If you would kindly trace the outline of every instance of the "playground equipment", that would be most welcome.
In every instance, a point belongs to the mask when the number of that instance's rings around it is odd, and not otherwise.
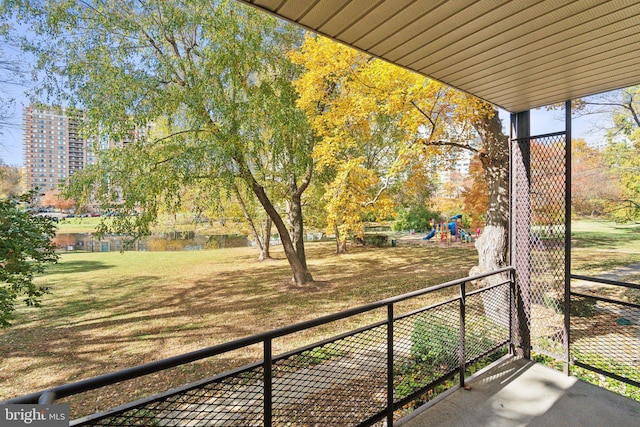
[[[459,223],[462,218],[462,213],[452,217],[448,223],[446,222],[435,223],[433,218],[430,222],[432,230],[427,236],[423,237],[423,240],[429,240],[435,237],[442,242],[450,242],[458,240],[465,243],[473,242],[470,234],[460,227]]]

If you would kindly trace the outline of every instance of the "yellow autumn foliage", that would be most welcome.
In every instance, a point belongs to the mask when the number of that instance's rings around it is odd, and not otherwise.
[[[377,217],[391,216],[396,208],[388,190],[390,184],[402,181],[410,186],[420,186],[429,181],[433,166],[432,159],[450,148],[443,144],[431,144],[437,140],[454,141],[461,145],[469,143],[473,138],[472,119],[480,111],[493,110],[488,104],[437,82],[316,35],[308,35],[302,47],[291,54],[292,61],[306,68],[306,72],[294,83],[299,94],[298,107],[305,111],[319,141],[314,147],[313,158],[320,173],[330,177],[325,184],[326,209],[328,218],[328,232],[337,227],[341,236],[362,234],[362,219],[371,212]]]

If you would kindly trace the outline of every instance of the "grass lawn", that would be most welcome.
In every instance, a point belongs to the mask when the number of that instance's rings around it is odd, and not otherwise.
[[[302,289],[291,286],[289,268],[283,254],[276,248],[274,261],[256,262],[256,249],[246,248],[182,252],[64,253],[60,262],[37,282],[51,286],[52,293],[45,298],[41,309],[19,308],[14,327],[0,332],[0,400],[194,350],[339,311],[366,303],[466,276],[478,258],[472,245],[441,247],[434,244],[391,248],[353,247],[348,255],[334,255],[334,243],[308,243],[308,263],[316,282]],[[73,416],[111,407],[152,391],[159,391],[223,371],[232,366],[258,360],[262,355],[260,345],[250,350],[203,362],[191,364],[129,382],[124,386],[88,393],[71,401]],[[384,316],[385,310],[273,342],[275,354],[354,327]]]
[[[636,263],[640,263],[640,224],[617,224],[612,222],[581,219],[572,222],[572,273],[577,274],[596,275],[603,272],[609,271],[617,267],[625,266]]]
[[[62,220],[57,224],[59,233],[87,233],[94,232],[101,220],[102,219],[98,217],[78,218],[66,218]]]
[[[335,256],[333,242],[307,244],[309,267],[317,282],[303,288],[292,287],[289,280],[290,272],[285,257],[278,247],[274,248],[274,261],[256,262],[256,249],[246,248],[185,252],[64,253],[59,263],[36,280],[51,287],[52,294],[45,296],[41,310],[19,307],[13,328],[0,331],[0,400],[179,354],[295,323],[465,276],[478,259],[474,246],[455,244],[448,247],[432,244],[380,248],[356,246],[347,255]],[[259,360],[263,354],[260,345],[246,350],[183,366],[66,400],[72,404],[72,417],[108,408],[153,392],[158,392],[222,372],[234,366]],[[620,266],[640,262],[640,226],[580,220],[573,223],[573,272],[592,275]],[[380,311],[274,341],[274,354],[280,353],[382,318],[386,311]],[[94,227],[99,218],[72,219],[83,227]]]

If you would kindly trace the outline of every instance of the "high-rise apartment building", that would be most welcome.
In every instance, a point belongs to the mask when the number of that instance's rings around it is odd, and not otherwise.
[[[39,108],[30,106],[24,108],[23,121],[23,133],[24,181],[26,190],[37,189],[39,194],[58,189],[61,183],[74,173],[95,161],[95,156],[91,142],[84,139],[79,133],[83,113],[55,109]]]

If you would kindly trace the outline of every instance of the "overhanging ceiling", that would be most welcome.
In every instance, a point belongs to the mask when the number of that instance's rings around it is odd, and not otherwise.
[[[239,0],[368,53],[475,95],[511,112],[517,112],[633,85],[640,84],[640,1],[636,0],[440,0]]]

